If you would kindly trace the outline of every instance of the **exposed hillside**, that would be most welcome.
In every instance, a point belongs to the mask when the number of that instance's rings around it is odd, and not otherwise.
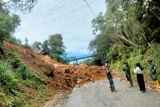
[[[31,49],[23,47],[24,46],[19,46],[12,44],[7,43],[6,42],[5,47],[7,50],[15,50],[22,58],[34,71],[40,75],[47,81],[48,85],[54,88],[55,89],[70,89],[78,83],[82,83],[93,80],[101,79],[105,78],[105,69],[101,67],[95,66],[91,66],[89,67],[85,65],[76,66],[72,65],[65,65],[60,63],[55,60],[50,58],[49,56],[39,55],[36,54],[31,51]]]
[[[105,77],[105,68],[96,66],[78,65],[80,66],[69,65],[65,65],[60,63],[55,60],[50,58],[49,56],[39,55],[38,55],[31,51],[31,49],[26,47],[13,44],[9,43],[5,43],[4,47],[5,51],[5,55],[3,56],[2,60],[8,58],[8,62],[12,61],[11,62],[11,65],[10,72],[17,75],[20,73],[30,77],[25,77],[24,79],[22,75],[22,77],[17,79],[18,80],[15,84],[17,91],[20,94],[16,95],[12,94],[13,99],[17,98],[18,99],[16,103],[18,102],[19,106],[21,104],[27,104],[31,106],[33,102],[34,107],[37,106],[41,105],[50,95],[53,95],[53,92],[58,92],[56,91],[50,91],[53,90],[59,90],[57,91],[64,90],[72,90],[75,85],[78,84],[82,84],[89,81],[93,81],[106,78]],[[9,99],[6,101],[10,101],[11,104],[10,104],[6,102],[0,105],[3,106],[8,106],[13,105],[11,100]],[[17,71],[21,65],[25,64],[23,65],[25,65],[24,69],[21,69],[21,72]],[[4,98],[8,98],[6,96],[11,93],[13,92],[5,92]],[[30,96],[30,101],[26,102],[24,101],[29,98]],[[0,92],[3,93],[3,91]],[[2,101],[1,98],[0,101]],[[19,60],[16,59],[18,58]],[[18,61],[18,66],[17,64]]]
[[[31,106],[34,105],[34,107],[38,107],[44,103],[51,96],[57,92],[61,90],[72,90],[74,86],[78,84],[82,84],[87,82],[92,81],[103,79],[105,79],[105,68],[103,67],[93,66],[81,65],[77,66],[73,65],[68,65],[62,64],[53,59],[52,60],[49,56],[39,55],[38,55],[31,51],[31,49],[26,47],[13,44],[9,43],[5,43],[5,56],[2,56],[2,60],[1,63],[3,63],[2,61],[8,62],[6,61],[8,61],[11,67],[9,67],[9,73],[6,69],[10,78],[7,80],[12,84],[1,84],[1,86],[3,86],[0,91],[0,97],[1,95],[0,103],[2,107],[6,107],[10,105],[19,105],[23,104]],[[118,72],[113,72],[114,77],[115,76],[120,77]],[[15,79],[14,83],[10,82],[11,79]],[[31,99],[30,100],[26,102],[26,101],[29,97]],[[9,75],[13,73],[13,77]],[[8,88],[8,86],[11,86],[11,88]],[[8,89],[8,91],[5,91],[5,89]],[[0,68],[3,68],[2,65]],[[1,102],[6,101],[3,103]]]
[[[23,105],[25,106],[33,104],[34,105],[41,104],[43,100],[44,101],[47,100],[48,96],[53,93],[46,87],[46,83],[42,76],[35,72],[33,72],[32,68],[26,64],[24,60],[22,59],[20,55],[15,52],[17,51],[13,51],[7,48],[5,48],[5,51],[0,56],[0,107],[20,107]]]

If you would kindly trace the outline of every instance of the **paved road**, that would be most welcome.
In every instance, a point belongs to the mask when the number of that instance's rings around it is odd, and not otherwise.
[[[118,81],[118,80],[115,81],[115,85],[118,92],[110,92],[109,87],[108,81],[97,81],[93,83],[89,83],[84,85],[79,88],[79,87],[74,88],[74,89],[71,95],[63,102],[60,102],[62,103],[56,105],[55,107],[160,107],[160,95],[157,94],[153,92],[147,90],[147,92],[145,93],[138,93],[139,91],[138,87],[129,88],[128,83]]]

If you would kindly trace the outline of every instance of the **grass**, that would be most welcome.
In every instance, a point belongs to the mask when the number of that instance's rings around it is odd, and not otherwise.
[[[23,107],[40,107],[40,105],[44,105],[45,102],[49,101],[50,98],[55,94],[54,90],[51,90],[46,87],[41,87],[41,89],[32,91],[32,94],[28,93],[25,93],[21,94],[21,98],[25,99],[23,101]]]
[[[48,89],[45,82],[42,77],[34,72],[21,58],[16,52],[7,52],[0,60],[0,107],[31,107],[31,105],[35,105],[32,107],[38,107],[52,95],[53,95],[54,92]]]

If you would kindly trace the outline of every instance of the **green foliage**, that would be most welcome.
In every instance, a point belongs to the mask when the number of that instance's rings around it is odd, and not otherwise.
[[[103,14],[98,15],[93,21],[93,33],[96,34],[96,38],[90,42],[90,48],[98,53],[104,52],[104,48],[107,52],[111,46],[112,48],[112,44],[116,44],[121,47],[125,48],[125,47],[129,48],[136,49],[146,50],[146,47],[151,46],[149,45],[156,42],[160,43],[159,40],[159,30],[160,32],[159,23],[160,25],[159,16],[160,12],[159,9],[160,3],[159,1],[149,0],[142,1],[138,0],[139,1],[125,0],[127,1],[121,0],[106,0],[107,8],[106,12],[103,16]],[[148,11],[146,14],[146,10]]]
[[[140,62],[144,68],[143,72],[148,79],[149,75],[149,71],[147,65],[147,60],[149,59],[153,59],[155,63],[159,65],[159,63],[160,55],[159,56],[160,51],[159,47],[160,41],[160,36],[159,38],[160,30],[160,9],[159,11],[160,5],[160,1],[158,0],[143,0],[145,1],[139,0],[135,1],[131,0],[106,0],[107,8],[106,7],[106,12],[107,13],[98,15],[93,21],[93,33],[96,34],[96,38],[90,42],[90,46],[89,46],[92,51],[98,53],[106,52],[107,54],[107,58],[111,60],[113,68],[118,70],[124,77],[123,73],[124,74],[122,70],[123,62],[127,60],[132,67],[131,71],[133,75],[133,67],[134,69],[136,62]],[[157,70],[159,76],[160,69],[159,66]]]
[[[0,91],[0,107],[22,107],[22,103],[18,97],[8,96],[4,93],[1,93]]]
[[[160,30],[160,25],[159,27],[160,21],[160,9],[159,11],[160,5],[160,1],[158,0],[144,0],[142,6],[143,10],[146,10],[142,12],[141,13],[141,17],[143,14],[143,20],[142,18],[138,20],[142,23],[144,30],[145,28],[145,32],[147,36],[147,39],[150,41],[160,43],[159,35],[160,31],[159,28]]]
[[[0,30],[0,37],[1,35],[0,41],[0,45],[2,45],[5,40],[9,39],[11,35],[15,30],[15,28],[19,25],[20,21],[18,16],[17,15],[13,15],[11,14],[6,10],[0,9],[0,27],[1,25]]]
[[[67,59],[66,59],[63,57],[61,56],[64,54],[65,50],[65,46],[63,44],[63,39],[61,34],[53,34],[55,35],[51,35],[48,40],[45,40],[42,45],[42,47],[45,53],[49,55],[50,57],[62,63],[67,64]]]
[[[5,93],[1,93],[0,91],[0,107],[6,107],[11,106],[12,103],[11,98],[7,97]]]
[[[96,53],[104,52],[109,49],[111,43],[111,39],[110,39],[109,35],[100,34],[96,36],[95,40],[92,40],[89,45],[89,49],[92,50],[94,50],[96,47]]]
[[[28,40],[28,38],[25,38],[25,46],[28,47],[29,47]]]
[[[12,9],[16,10],[19,10],[25,12],[30,12],[33,7],[34,7],[37,2],[37,0],[1,0],[0,3],[1,8],[6,8],[14,10]]]
[[[94,65],[96,65],[95,61],[93,60],[95,59],[87,59],[79,63],[81,64],[85,64],[89,66]]]
[[[108,59],[112,59],[113,63],[115,60],[118,60],[120,56],[119,53],[119,49],[117,45],[113,45],[115,46],[112,46],[109,50],[107,54]]]
[[[17,88],[15,87],[17,82],[17,81],[13,73],[9,64],[6,64],[8,63],[4,61],[0,61],[0,85],[5,86],[7,90],[8,88],[10,92],[13,92],[12,88],[13,89]]]
[[[48,53],[52,53],[60,55],[64,55],[63,54],[65,51],[65,46],[63,44],[63,39],[61,34],[53,34],[55,35],[51,35],[48,40],[45,40],[42,45],[43,50]]]
[[[12,97],[13,100],[11,106],[14,107],[21,107],[25,104],[22,104],[21,100],[17,97],[14,97],[14,100]]]
[[[118,54],[117,58],[116,59],[112,59],[114,58],[110,57],[112,61],[112,68],[118,70],[122,77],[125,77],[123,70],[122,71],[123,63],[124,61],[128,61],[129,65],[131,65],[131,73],[133,77],[133,79],[136,79],[136,77],[134,73],[133,74],[133,70],[134,68],[136,63],[139,62],[140,62],[143,68],[144,68],[143,71],[144,76],[145,74],[145,79],[148,80],[150,80],[150,73],[147,61],[150,59],[154,60],[153,61],[157,66],[157,73],[159,81],[160,79],[160,61],[159,63],[160,55],[160,49],[158,44],[154,44],[154,45],[152,44],[153,47],[148,49],[145,53],[142,53],[140,49],[132,50],[127,50],[127,48],[117,47],[116,47],[117,50],[114,49],[116,48],[111,49],[110,48],[110,53],[109,55],[114,52],[116,51]]]
[[[49,53],[50,52],[48,40],[45,40],[42,45],[42,47],[44,51],[44,52]]]
[[[29,68],[23,61],[18,54],[14,52],[10,52],[8,55],[9,58],[8,59],[9,62],[15,70],[16,74],[17,74],[17,78],[19,78],[28,82],[25,82],[25,83],[29,82],[27,83],[30,83],[31,86],[34,86],[36,84],[44,84],[44,80],[43,80]],[[33,82],[30,82],[31,81]]]
[[[58,61],[59,62],[64,63],[62,64],[67,64],[68,63],[67,59],[64,58],[58,54],[53,53],[49,53],[50,57]]]
[[[50,49],[51,54],[52,53],[55,53],[61,55],[66,51],[64,50],[65,48],[63,44],[63,39],[61,34],[53,34],[55,35],[51,35],[48,40],[49,45]]]
[[[26,99],[30,98],[34,99],[35,96],[39,94],[38,93],[35,95],[30,95],[28,92],[28,95],[24,97],[23,93],[23,89],[20,89],[22,88],[17,85],[19,85],[23,86],[23,88],[29,89],[29,88],[33,90],[37,90],[38,91],[42,89],[42,87],[46,88],[45,83],[45,81],[24,63],[24,62],[16,52],[7,52],[3,58],[3,60],[0,60],[0,106],[9,107],[9,106],[14,107],[20,107],[27,103],[28,102],[24,103],[23,101],[26,97]],[[23,95],[23,99],[21,99],[22,97]]]
[[[16,37],[11,36],[9,40],[9,42],[14,43],[18,45],[21,45],[22,43],[22,41],[21,40],[16,38]]]

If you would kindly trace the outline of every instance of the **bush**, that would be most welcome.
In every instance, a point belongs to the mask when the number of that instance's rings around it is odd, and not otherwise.
[[[108,57],[112,59],[112,67],[113,69],[117,69],[121,75],[122,76],[124,77],[124,72],[122,71],[123,63],[123,62],[127,60],[128,62],[131,66],[131,73],[134,79],[136,79],[136,78],[133,72],[133,68],[134,68],[136,63],[139,62],[140,62],[142,66],[144,69],[143,68],[143,73],[145,77],[147,80],[150,79],[150,73],[148,65],[147,60],[152,59],[155,64],[159,66],[157,66],[157,73],[159,81],[160,79],[160,69],[159,64],[160,66],[159,62],[160,58],[160,48],[159,48],[160,46],[156,44],[152,44],[152,48],[148,48],[147,51],[143,52],[144,53],[140,52],[143,50],[140,49],[128,50],[125,48],[121,48],[123,47],[119,48],[117,46],[116,52],[118,52],[118,58],[116,59],[112,57],[111,56],[113,51],[114,53],[114,47],[109,50],[111,50],[108,55],[111,55]],[[120,51],[117,51],[118,50]]]
[[[62,64],[67,64],[68,63],[67,59],[66,59],[61,56],[57,54],[51,53],[49,53],[49,56],[54,59],[58,61],[59,62],[64,63]]]
[[[15,97],[11,100],[13,100],[11,104],[11,107],[23,107],[22,101],[17,97]]]
[[[45,86],[45,82],[44,80],[40,78],[40,76],[35,73],[21,58],[16,52],[6,52],[4,56],[3,54],[3,61],[1,58],[0,63],[0,107],[22,107],[29,102],[24,102],[24,100],[28,100],[30,98],[35,99],[33,98],[37,96],[32,94],[27,92],[28,89],[36,90],[37,91],[41,90],[43,87],[47,87]],[[38,92],[36,93],[40,94]],[[25,92],[27,93],[24,93]],[[29,96],[26,96],[27,95]]]
[[[23,81],[28,81],[28,84],[27,82],[23,82],[27,84],[25,85],[29,86],[29,83],[32,87],[33,84],[31,83],[34,83],[34,85],[37,84],[43,84],[46,82],[43,80],[36,74],[27,66],[16,52],[10,52],[8,55],[8,60],[11,65],[12,65],[13,69],[15,69],[16,74],[18,79],[25,80]],[[33,82],[30,82],[31,81]]]
[[[3,85],[7,87],[11,92],[13,88],[14,90],[16,87],[15,88],[17,81],[14,75],[11,70],[9,65],[5,62],[4,61],[0,61],[0,81],[1,85]]]
[[[85,64],[89,66],[93,65],[97,65],[96,61],[93,57],[92,59],[87,59],[83,61],[80,62],[80,64]]]
[[[22,44],[22,41],[21,40],[16,38],[16,37],[11,36],[8,41],[15,44],[20,45]]]
[[[13,96],[8,97],[5,93],[0,93],[0,107],[22,107],[22,101],[17,97],[11,97]]]
[[[11,98],[9,98],[4,94],[6,93],[0,93],[0,107],[10,107],[12,104]]]

